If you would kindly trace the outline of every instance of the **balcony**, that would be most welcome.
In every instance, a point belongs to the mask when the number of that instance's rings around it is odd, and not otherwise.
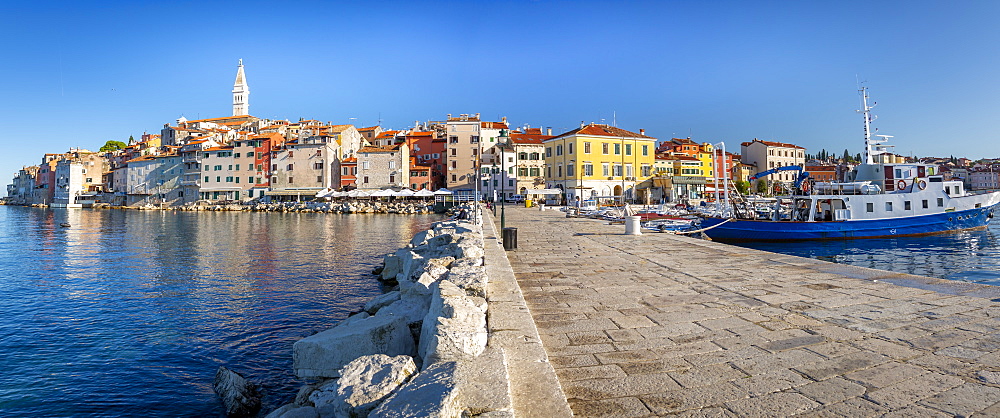
[[[198,180],[180,180],[179,183],[182,186],[199,186],[200,188],[200,181]]]

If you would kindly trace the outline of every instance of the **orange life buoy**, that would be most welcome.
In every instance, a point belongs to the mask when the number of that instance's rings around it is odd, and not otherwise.
[[[916,181],[916,183],[917,187],[921,190],[923,190],[926,188],[926,184],[927,185],[925,180],[920,179]]]
[[[897,187],[898,189],[902,189],[906,187],[906,181],[901,179],[897,183]]]

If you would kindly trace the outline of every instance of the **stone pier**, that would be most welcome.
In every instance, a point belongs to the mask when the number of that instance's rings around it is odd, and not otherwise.
[[[518,228],[518,249],[506,253],[563,392],[575,416],[650,416],[674,414],[704,416],[1000,416],[1000,292],[992,288],[847,266],[753,250],[654,231],[640,236],[624,235],[624,226],[590,219],[565,218],[564,212],[506,207],[506,225]],[[503,248],[488,246],[487,259]]]

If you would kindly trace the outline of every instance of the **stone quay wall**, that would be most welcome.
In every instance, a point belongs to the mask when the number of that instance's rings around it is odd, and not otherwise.
[[[450,220],[436,223],[432,229],[416,234],[407,246],[386,256],[378,278],[396,287],[368,302],[361,313],[354,314],[334,327],[296,342],[293,347],[293,369],[299,378],[315,381],[302,387],[294,401],[270,413],[267,417],[455,417],[572,416],[534,324],[491,221],[484,227],[476,222]]]

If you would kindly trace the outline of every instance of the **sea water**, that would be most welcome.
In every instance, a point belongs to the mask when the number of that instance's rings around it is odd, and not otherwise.
[[[733,243],[744,247],[864,267],[937,278],[1000,286],[1000,223],[994,221],[987,229],[955,232],[923,236],[885,239],[831,240],[787,243]]]
[[[217,367],[224,365],[263,385],[265,412],[292,400],[300,384],[292,374],[292,343],[335,324],[382,290],[369,272],[380,263],[383,255],[404,245],[415,234],[441,217],[422,215],[135,211],[76,209],[44,209],[0,205],[0,416],[219,416],[225,414],[211,386]]]

